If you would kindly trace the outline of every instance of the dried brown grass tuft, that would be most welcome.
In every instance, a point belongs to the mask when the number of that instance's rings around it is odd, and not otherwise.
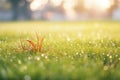
[[[44,37],[39,38],[38,33],[36,33],[36,36],[37,42],[35,42],[32,40],[26,40],[28,44],[28,46],[24,45],[22,40],[20,38],[20,49],[23,51],[28,51],[37,52],[41,52],[42,50],[42,48]]]

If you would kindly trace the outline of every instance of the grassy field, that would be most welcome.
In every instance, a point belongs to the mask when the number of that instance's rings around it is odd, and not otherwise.
[[[31,22],[33,21],[27,22],[0,22],[0,80],[120,80],[120,22],[110,21],[96,21],[68,22],[41,22],[37,21]],[[35,52],[23,50],[19,50],[20,44],[20,38],[24,44],[28,45],[26,40],[29,39],[35,41],[36,41],[36,37],[35,35],[36,31],[40,37],[46,36],[43,42],[43,44],[42,51],[40,52],[35,51]]]

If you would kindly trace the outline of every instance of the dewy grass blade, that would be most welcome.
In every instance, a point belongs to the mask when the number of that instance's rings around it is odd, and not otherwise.
[[[36,49],[36,45],[33,41],[29,40],[26,41],[31,45],[31,50],[35,51]]]
[[[39,45],[39,46],[38,50],[41,51],[42,50],[42,46],[44,38],[45,37],[40,38]]]
[[[23,50],[25,50],[25,46],[24,48],[21,38],[20,39],[20,48]]]

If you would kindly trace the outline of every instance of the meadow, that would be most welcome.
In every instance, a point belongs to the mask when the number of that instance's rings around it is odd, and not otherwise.
[[[72,22],[68,21],[64,22],[55,22],[29,21],[21,22],[23,21],[19,22],[0,22],[0,80],[120,80],[120,22],[118,21],[80,21]],[[42,49],[43,50],[39,51],[21,50],[20,45],[21,43],[27,46],[30,46],[26,40],[32,40],[36,43],[36,31],[39,37],[44,37],[42,48]]]

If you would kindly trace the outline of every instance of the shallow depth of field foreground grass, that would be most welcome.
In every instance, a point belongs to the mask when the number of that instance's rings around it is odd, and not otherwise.
[[[85,21],[79,22],[40,22],[38,21],[34,22],[30,21],[31,22],[0,22],[0,80],[39,80],[37,79],[46,80],[120,80],[120,24],[119,22],[111,21],[89,21],[83,22]],[[21,38],[23,44],[25,45],[29,45],[26,40],[30,39],[31,40],[36,41],[36,37],[35,35],[36,31],[40,37],[45,36],[43,43],[42,51],[40,52],[35,51],[35,52],[23,50],[19,50],[20,44],[20,40]]]

